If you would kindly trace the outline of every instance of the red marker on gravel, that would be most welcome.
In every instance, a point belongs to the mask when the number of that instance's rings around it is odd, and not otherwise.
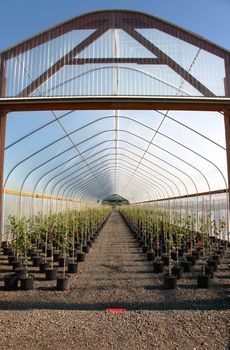
[[[111,308],[107,308],[106,311],[112,313],[120,313],[125,312],[125,308],[119,307],[109,307]]]

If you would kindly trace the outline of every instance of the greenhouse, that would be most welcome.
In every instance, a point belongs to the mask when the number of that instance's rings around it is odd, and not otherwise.
[[[229,285],[219,286],[218,282],[228,277],[218,277],[230,263],[229,194],[230,168],[230,51],[174,24],[148,14],[125,10],[105,10],[86,14],[51,27],[0,53],[0,212],[2,255],[10,267],[2,275],[5,290],[36,289],[67,291],[77,289],[82,277],[78,273],[79,264],[83,275],[87,273],[83,266],[96,253],[98,240],[105,235],[113,235],[110,242],[122,253],[130,232],[137,247],[132,253],[141,255],[165,293],[171,289],[180,290],[186,282],[191,288],[206,294],[199,295],[197,306],[203,297],[221,304],[229,291]],[[114,296],[113,306],[126,307],[127,300]],[[104,267],[109,263],[110,246],[106,240],[105,256]],[[77,302],[79,309],[85,301],[83,296]],[[67,293],[63,303],[72,303]],[[115,265],[114,272],[125,267]],[[41,273],[46,287],[42,286]]]

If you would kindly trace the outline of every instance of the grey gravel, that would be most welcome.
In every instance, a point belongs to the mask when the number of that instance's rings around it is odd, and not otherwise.
[[[71,290],[63,293],[55,291],[55,282],[44,281],[44,275],[37,273],[38,268],[30,267],[36,276],[35,289],[27,292],[23,291],[8,292],[4,291],[2,277],[10,268],[2,258],[1,262],[0,309],[0,349],[52,349],[105,349],[134,350],[138,349],[185,350],[205,349],[210,350],[218,350],[229,349],[230,307],[230,271],[227,267],[230,261],[230,255],[227,251],[209,290],[196,289],[195,271],[178,281],[178,288],[174,291],[167,291],[162,288],[162,275],[153,274],[151,262],[146,261],[146,257],[143,253],[124,222],[116,211],[114,211],[86,259],[85,263],[80,263],[79,273],[71,277]],[[127,310],[123,313],[113,314],[106,311],[109,306],[122,306]]]

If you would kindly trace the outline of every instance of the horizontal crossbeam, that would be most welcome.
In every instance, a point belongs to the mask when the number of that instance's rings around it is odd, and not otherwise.
[[[142,97],[138,96],[124,97],[119,96],[115,97],[105,96],[107,97],[94,97],[88,96],[86,97],[48,97],[0,98],[0,110],[8,112],[21,111],[31,111],[54,110],[112,110],[116,109],[125,110],[178,110],[211,111],[223,111],[230,108],[230,98],[192,97]]]

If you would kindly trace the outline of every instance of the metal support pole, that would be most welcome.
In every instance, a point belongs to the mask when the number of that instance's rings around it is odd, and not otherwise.
[[[228,184],[228,212],[229,215],[230,214],[230,198],[229,194],[230,180],[230,109],[225,109],[224,112],[225,133],[226,145],[227,168]],[[230,97],[230,54],[227,54],[225,58],[225,77],[224,81],[225,89],[225,95],[226,97]],[[228,241],[230,240],[229,233],[229,216],[228,214],[227,216],[227,229]]]
[[[1,247],[3,228],[3,197],[4,191],[3,193],[4,187],[3,189],[4,169],[4,156],[5,140],[6,124],[7,112],[5,111],[0,111],[0,247]],[[5,67],[5,60],[0,57],[0,97],[5,97],[6,88]]]
[[[230,177],[230,109],[225,111],[224,110],[224,115],[225,129],[226,147],[227,164],[228,182],[228,189],[229,191]],[[229,198],[229,209],[230,207],[230,196]]]
[[[5,139],[6,123],[7,113],[3,112],[0,111],[0,246],[2,241],[3,224],[3,220],[2,222],[3,216],[3,186],[4,166],[4,155]]]

